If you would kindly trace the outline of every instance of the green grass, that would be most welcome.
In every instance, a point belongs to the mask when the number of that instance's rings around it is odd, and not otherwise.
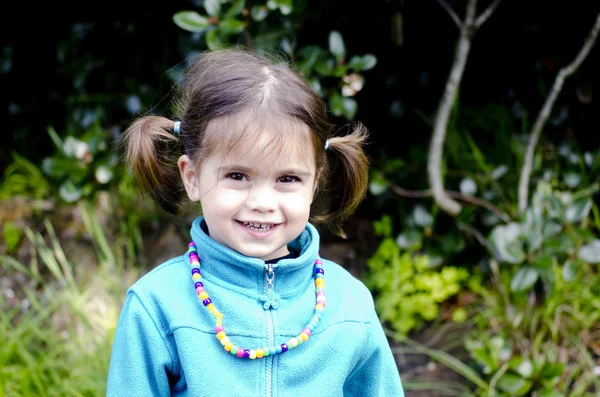
[[[44,222],[46,239],[41,234],[27,229],[25,233],[36,252],[29,264],[20,263],[10,256],[0,256],[2,263],[0,275],[7,277],[26,276],[25,288],[17,292],[20,301],[29,304],[8,306],[8,301],[0,302],[0,364],[0,396],[25,397],[104,396],[112,342],[121,305],[128,283],[125,276],[134,277],[137,273],[115,263],[115,253],[110,251],[97,220],[88,207],[80,206],[80,210],[90,234],[98,248],[97,263],[92,274],[86,274],[85,279],[76,277],[77,270],[65,255],[49,221]]]

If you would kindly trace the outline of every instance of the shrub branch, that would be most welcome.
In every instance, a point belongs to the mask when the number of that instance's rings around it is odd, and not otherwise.
[[[553,105],[563,86],[565,79],[576,71],[588,55],[594,45],[600,29],[600,13],[596,19],[595,23],[588,35],[582,47],[573,62],[560,70],[555,80],[550,93],[547,97],[544,104],[537,117],[532,129],[519,180],[518,193],[518,209],[521,216],[527,207],[529,183],[532,170],[535,148],[540,138],[543,127],[549,116]]]
[[[443,0],[437,0],[448,13],[460,30],[460,35],[456,48],[452,66],[435,118],[432,138],[430,143],[427,168],[429,181],[435,202],[446,212],[456,217],[463,207],[449,195],[444,189],[441,173],[441,166],[443,151],[447,130],[448,121],[464,71],[471,46],[472,37],[476,31],[491,15],[501,0],[496,0],[488,6],[486,10],[478,17],[476,17],[476,8],[477,0],[469,0],[466,10],[465,20],[461,21],[452,8]]]

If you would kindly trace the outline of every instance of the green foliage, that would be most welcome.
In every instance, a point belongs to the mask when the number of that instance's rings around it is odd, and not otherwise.
[[[177,26],[202,38],[198,46],[212,50],[235,45],[243,45],[257,52],[283,53],[291,60],[293,65],[306,77],[314,90],[327,99],[330,109],[335,116],[353,120],[359,107],[354,96],[363,89],[365,80],[361,72],[369,70],[376,66],[377,60],[373,54],[357,55],[348,58],[344,41],[341,32],[334,30],[329,33],[327,50],[313,44],[297,49],[296,32],[300,25],[304,10],[304,3],[287,0],[269,0],[264,4],[253,4],[249,10],[244,0],[224,1],[212,0],[204,3],[204,14],[192,10],[180,11],[173,15],[173,21]]]
[[[467,269],[450,266],[445,266],[440,269],[432,268],[428,256],[420,254],[412,250],[402,251],[400,245],[389,236],[390,229],[390,221],[388,217],[384,217],[381,221],[376,222],[375,228],[380,232],[384,233],[384,237],[376,251],[368,261],[369,274],[365,281],[367,285],[376,295],[376,308],[380,316],[381,321],[390,325],[392,329],[403,335],[407,334],[412,331],[421,329],[425,324],[434,320],[439,316],[441,303],[456,295],[464,285],[469,276]]]
[[[4,240],[6,247],[6,251],[9,255],[15,253],[21,241],[22,237],[22,233],[18,226],[17,226],[15,222],[6,222],[3,226],[3,234]]]
[[[599,188],[593,185],[574,193],[553,190],[548,182],[539,182],[531,203],[522,222],[514,222],[494,227],[490,234],[490,241],[496,252],[496,256],[504,263],[515,265],[513,278],[510,287],[512,292],[529,292],[538,281],[543,283],[546,291],[554,287],[554,269],[557,263],[561,265],[567,264],[567,269],[587,264],[600,262],[600,241],[590,232],[588,220],[593,204],[591,195]]]
[[[34,163],[13,151],[12,156],[13,161],[5,170],[3,174],[3,180],[0,186],[0,200],[4,200],[12,197],[23,196],[38,199],[46,198],[50,191],[50,185],[39,168]]]
[[[96,122],[79,136],[67,135],[63,140],[51,127],[48,132],[56,146],[57,151],[53,156],[45,158],[42,166],[44,173],[54,180],[59,186],[58,192],[61,199],[68,203],[73,203],[82,198],[93,198],[96,192],[105,189],[116,180],[118,160],[118,155],[110,141],[107,132]]]
[[[83,269],[75,269],[64,253],[51,224],[47,220],[44,224],[48,234],[49,242],[38,232],[27,229],[26,234],[36,254],[29,264],[23,264],[8,256],[2,256],[3,272],[28,281],[21,290],[16,291],[15,299],[0,302],[0,395],[20,397],[39,396],[55,397],[72,396],[103,396],[106,392],[106,381],[113,336],[123,298],[127,287],[123,281],[125,270],[124,265],[107,262],[105,256],[99,256],[95,271],[78,278],[77,273]],[[84,210],[81,215],[89,219],[90,235],[99,244],[99,227],[97,219]],[[118,247],[108,247],[113,258],[117,256]],[[134,271],[130,276],[139,277]],[[91,266],[80,262],[79,266]]]

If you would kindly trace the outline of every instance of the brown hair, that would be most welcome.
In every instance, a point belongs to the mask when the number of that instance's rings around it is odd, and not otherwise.
[[[368,183],[368,160],[362,148],[367,136],[366,128],[357,122],[350,126],[346,134],[334,136],[325,103],[311,88],[303,76],[281,59],[266,55],[259,56],[239,47],[200,53],[188,65],[180,97],[177,101],[177,117],[181,122],[180,135],[173,135],[174,122],[166,117],[144,115],[134,121],[122,136],[126,161],[140,184],[167,212],[176,213],[181,209],[185,192],[176,163],[179,156],[184,153],[199,164],[216,150],[230,149],[242,140],[240,133],[253,135],[261,132],[263,126],[277,124],[271,131],[286,131],[274,137],[276,142],[285,142],[292,138],[311,139],[317,169],[315,197],[311,211],[311,221],[325,223],[337,234],[343,236],[342,224],[354,211],[365,195]],[[323,146],[327,140],[328,150]]]

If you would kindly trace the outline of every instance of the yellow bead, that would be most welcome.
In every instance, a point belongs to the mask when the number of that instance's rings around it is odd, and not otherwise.
[[[203,300],[209,297],[208,293],[206,291],[202,291],[199,293],[199,297]]]
[[[256,352],[256,357],[258,358],[262,358],[264,355],[264,351],[261,349],[257,349]]]
[[[229,352],[232,349],[233,345],[231,342],[229,342],[224,345],[224,349]]]
[[[216,337],[220,340],[227,336],[226,335],[224,331],[222,331],[218,333],[217,332]]]
[[[316,310],[322,310],[324,309],[324,305],[323,305],[319,303],[319,305],[318,303],[315,307]]]
[[[201,275],[197,273],[196,273],[192,275],[192,280],[196,280],[201,278]]]
[[[320,278],[318,278],[315,280],[315,284],[317,288],[324,288],[325,286],[324,279]]]
[[[250,350],[249,354],[249,358],[251,359],[255,359],[257,357],[256,350]]]
[[[300,333],[299,337],[304,341],[307,341],[308,337],[309,336],[305,333],[304,332]]]
[[[228,343],[230,343],[230,341],[229,337],[225,336],[227,337],[222,338],[220,341],[223,346],[224,346]]]

